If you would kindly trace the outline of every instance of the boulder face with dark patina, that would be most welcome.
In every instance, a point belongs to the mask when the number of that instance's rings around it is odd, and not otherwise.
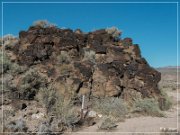
[[[65,93],[68,91],[72,91],[78,94],[86,94],[90,97],[110,97],[114,96],[121,97],[128,100],[133,98],[137,95],[143,97],[141,98],[158,96],[160,92],[158,88],[158,82],[160,81],[161,77],[160,73],[150,66],[146,60],[141,55],[139,46],[133,43],[132,38],[116,39],[111,35],[107,33],[105,29],[97,30],[92,32],[86,33],[80,31],[75,31],[68,29],[62,29],[55,27],[42,28],[33,26],[26,31],[21,31],[19,34],[19,41],[12,49],[18,63],[22,65],[37,67],[41,67],[43,69],[43,73],[46,74],[52,84],[54,84],[60,92]],[[89,55],[85,54],[89,53]]]

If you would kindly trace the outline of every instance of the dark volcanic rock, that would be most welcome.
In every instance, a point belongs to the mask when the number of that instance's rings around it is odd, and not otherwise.
[[[21,31],[19,34],[19,43],[15,45],[13,49],[12,49],[18,63],[25,65],[36,67],[40,66],[45,68],[47,72],[43,73],[53,81],[54,79],[57,84],[57,88],[61,87],[63,91],[67,91],[64,87],[74,86],[73,91],[77,92],[84,91],[91,94],[90,96],[102,97],[111,96],[121,96],[126,99],[130,98],[134,92],[140,93],[144,97],[149,97],[158,96],[159,92],[160,92],[157,85],[161,78],[160,73],[148,65],[147,61],[141,57],[140,50],[138,45],[134,45],[131,38],[119,39],[114,39],[112,35],[108,34],[105,29],[99,30],[85,34],[79,30],[73,31],[69,29],[61,29],[54,27],[41,28],[39,27],[31,27],[26,31]],[[66,61],[66,63],[59,63],[58,58],[60,59],[59,61]],[[92,50],[87,52],[84,50]],[[63,51],[68,53],[60,53]]]

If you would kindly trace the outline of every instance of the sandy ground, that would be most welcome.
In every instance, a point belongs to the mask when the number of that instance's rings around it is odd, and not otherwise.
[[[153,117],[147,116],[138,117],[127,119],[123,122],[118,123],[118,126],[116,130],[111,131],[107,132],[103,132],[98,130],[98,124],[85,128],[80,131],[72,133],[66,133],[67,135],[69,134],[73,135],[92,134],[114,134],[112,135],[121,134],[127,134],[132,135],[136,133],[140,134],[141,135],[145,132],[149,132],[149,134],[151,134],[155,135],[155,134],[159,135],[161,133],[152,133],[155,132],[160,132],[160,129],[161,127],[166,128],[173,128],[177,129],[177,125],[178,121],[179,121],[180,124],[180,120],[179,120],[177,120],[180,113],[177,109],[180,108],[180,104],[177,108],[177,102],[173,107],[173,108],[168,111],[165,112],[166,116],[167,117]],[[177,93],[174,91],[170,91],[172,92],[167,93],[171,96],[177,101]],[[180,103],[180,93],[178,93],[179,98],[178,100]],[[128,133],[128,132],[132,132],[133,133]],[[178,115],[178,111],[179,113]]]

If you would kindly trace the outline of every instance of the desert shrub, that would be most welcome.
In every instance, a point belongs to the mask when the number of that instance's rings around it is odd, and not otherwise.
[[[2,84],[3,84],[3,88],[2,90],[1,88],[0,92],[3,90],[3,92],[12,92],[16,90],[16,84],[15,84],[13,79],[15,75],[16,75],[25,71],[26,69],[24,67],[17,65],[19,64],[13,63],[9,63],[11,64],[5,63],[7,64],[2,65],[8,68],[5,69],[4,67],[4,73],[3,78],[0,78],[0,87],[2,88]],[[2,69],[1,70],[2,72]]]
[[[6,49],[4,50],[10,50],[11,48],[11,51],[13,47],[17,44],[18,44],[19,40],[18,38],[10,34],[6,35],[1,38],[0,39],[0,45],[4,45],[2,46]]]
[[[113,38],[118,39],[122,32],[117,28],[115,27],[110,27],[112,28],[107,28],[106,31],[107,33],[112,35],[112,37],[115,37]]]
[[[8,35],[3,36],[3,42],[5,42],[16,38],[16,37],[10,34],[6,34]]]
[[[15,84],[12,82],[13,76],[10,74],[4,74],[3,79],[1,76],[0,81],[0,94],[3,94],[1,93],[3,90],[4,93],[8,92],[12,92],[15,88]],[[3,88],[2,90],[2,86],[3,84]]]
[[[71,98],[67,99],[62,95],[59,95],[54,88],[50,87],[49,88],[45,88],[41,89],[40,90],[36,97],[39,101],[44,104],[47,109],[49,115],[51,116],[51,115],[55,117],[56,120],[55,121],[53,124],[57,126],[58,126],[59,129],[66,129],[65,127],[69,128],[73,128],[73,127],[79,120],[79,118],[77,116],[77,112],[74,107],[74,103],[72,99]]]
[[[38,20],[34,22],[33,25],[36,26],[43,28],[50,27],[55,27],[57,25],[55,24],[54,24],[46,20]]]
[[[67,51],[61,51],[61,54],[57,56],[57,60],[59,64],[65,64],[63,63],[68,64],[70,61],[70,57]]]
[[[38,133],[39,131],[38,135],[54,135],[50,133],[52,132],[51,129],[51,128],[49,124],[50,123],[44,122],[43,122],[39,125],[38,129]]]
[[[86,61],[90,61],[94,63],[95,61],[95,52],[92,50],[84,50],[84,56],[83,60]]]
[[[45,88],[47,87],[41,88],[40,89],[37,95],[36,94],[36,99],[40,102],[47,108],[47,112],[50,112],[52,109],[55,103],[57,98],[56,93],[56,92],[50,85],[49,87]]]
[[[0,55],[0,59],[1,63],[0,62],[1,66],[1,72],[0,70],[1,74],[3,72],[3,73],[7,73],[7,71],[11,69],[12,65],[11,61],[9,59],[5,53],[4,55],[1,51]],[[3,71],[2,70],[3,67]]]
[[[161,89],[160,91],[161,91],[162,98],[161,99],[163,100],[159,100],[159,105],[160,109],[164,111],[165,110],[167,110],[171,108],[173,104],[172,101],[172,99],[168,96],[166,92]]]
[[[12,74],[20,74],[25,72],[27,68],[28,67],[18,65],[17,63],[12,63],[12,65],[11,65],[9,73]]]
[[[5,47],[5,49],[12,49],[14,45],[15,46],[17,43],[18,45],[19,39],[18,38],[12,35],[7,35],[3,37],[3,44]]]
[[[117,119],[117,120],[120,119],[124,118],[124,117],[127,113],[128,110],[127,109],[126,105],[122,99],[118,98],[110,97],[106,97],[108,98],[98,99],[93,101],[93,106],[94,110],[95,110],[100,113],[107,116],[111,116]]]
[[[13,76],[9,74],[5,75],[4,74],[3,82],[4,86],[3,84],[3,91],[6,92],[11,92],[15,90],[16,88],[16,87],[12,80],[13,78]]]
[[[83,34],[83,33],[80,29],[76,29],[74,32],[74,33],[79,34]]]
[[[3,115],[3,119],[2,116],[1,114],[0,121],[2,124],[2,119],[4,123],[3,122],[4,127],[7,123],[8,125],[7,121],[8,123],[12,116],[13,118],[15,115],[15,111],[13,109],[9,110],[4,110],[2,111]]]
[[[5,128],[6,128],[13,132],[26,132],[27,131],[26,122],[21,119],[17,119],[19,120],[12,121],[7,124]]]
[[[161,117],[164,116],[162,112],[160,110],[158,103],[155,99],[151,98],[143,98],[145,99],[140,99],[135,101],[134,106],[134,112],[139,112],[144,114],[153,116],[157,116]]]
[[[45,77],[39,74],[38,71],[34,70],[36,69],[31,69],[27,71],[22,75],[22,76],[18,89],[19,95],[20,97],[18,98],[23,99],[34,99],[34,97],[40,88],[46,87],[46,85],[47,81]]]
[[[62,76],[64,75],[68,75],[72,70],[72,66],[69,64],[62,64],[59,68],[59,70]]]
[[[4,45],[12,45],[18,42],[18,38],[10,34],[6,34],[8,35],[3,36],[3,38],[1,38],[0,42],[1,44],[4,43]]]
[[[0,44],[2,47],[3,44],[3,40],[1,36],[0,38]]]
[[[116,121],[111,118],[108,117],[103,119],[101,124],[98,128],[102,130],[111,130],[117,127],[117,124],[114,122]]]
[[[79,118],[77,116],[77,112],[75,108],[74,107],[73,101],[70,99],[68,100],[63,97],[65,96],[58,96],[58,98],[55,104],[54,108],[53,113],[58,119],[58,123],[62,125],[63,126],[70,128],[74,128],[73,127],[79,120]]]
[[[27,69],[23,66],[21,66],[16,63],[11,62],[9,58],[5,52],[3,55],[1,51],[0,56],[0,64],[1,68],[0,72],[2,75],[2,72],[4,73],[17,74],[22,73]],[[3,71],[2,70],[3,67]]]

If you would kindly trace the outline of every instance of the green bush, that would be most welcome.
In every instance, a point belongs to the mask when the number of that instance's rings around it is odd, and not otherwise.
[[[2,75],[2,67],[3,69],[3,73],[16,74],[23,73],[26,69],[26,67],[22,66],[21,66],[16,63],[11,62],[9,58],[5,53],[3,55],[1,51],[0,56],[0,62],[1,68],[0,72]]]
[[[159,100],[159,105],[160,109],[164,111],[165,110],[169,110],[172,106],[173,105],[172,100],[167,94],[166,92],[161,89],[161,93],[162,97],[161,99],[163,100]]]
[[[3,83],[3,89],[2,90],[1,88],[1,92],[3,90],[4,93],[7,92],[11,92],[15,90],[16,88],[15,84],[13,82],[13,76],[10,74],[4,74],[4,76],[0,79],[1,83],[0,81],[0,87],[2,88],[2,84]],[[2,81],[3,78],[3,81],[3,82]]]
[[[12,65],[11,61],[9,59],[5,53],[4,55],[1,51],[0,55],[0,59],[1,63],[0,61],[1,67],[1,71],[0,71],[2,74],[2,67],[3,69],[3,73],[6,73],[11,69]]]
[[[71,98],[67,99],[62,95],[57,94],[56,90],[55,90],[51,87],[47,88],[45,88],[40,90],[36,97],[39,101],[44,104],[47,109],[48,114],[51,116],[51,115],[55,117],[53,124],[54,127],[59,127],[59,129],[73,128],[73,127],[79,120],[78,116],[77,111],[74,106],[74,104]]]
[[[0,54],[0,74],[4,73],[2,74],[4,74],[2,79],[2,76],[0,79],[0,88],[1,86],[1,89],[3,84],[3,89],[0,90],[0,92],[4,91],[3,92],[11,91],[15,87],[12,82],[13,76],[13,75],[14,74],[10,73],[16,69],[11,68],[13,67],[13,63],[10,63],[12,62],[8,59],[7,55],[4,54],[4,57],[1,51]],[[3,61],[2,59],[3,57]]]
[[[40,102],[47,108],[47,112],[53,111],[52,110],[52,109],[57,99],[56,91],[51,87],[46,87],[48,88],[44,87],[46,88],[40,88],[40,89],[37,95],[36,94],[36,99]]]
[[[77,116],[77,111],[74,106],[73,101],[70,99],[68,100],[63,97],[65,96],[58,96],[58,97],[55,104],[54,108],[53,113],[58,119],[58,122],[62,124],[64,126],[69,128],[73,128],[74,125],[79,121],[79,117],[77,117],[78,115]]]
[[[34,69],[29,69],[31,70],[26,71],[22,76],[19,86],[17,89],[18,89],[19,96],[21,96],[18,98],[23,99],[34,99],[34,98],[36,94],[39,90],[41,88],[46,87],[47,82],[46,78],[38,73],[39,72]]]
[[[108,98],[98,99],[93,101],[93,106],[94,110],[95,110],[103,115],[115,117],[114,118],[120,119],[125,118],[123,117],[127,114],[128,110],[126,106],[126,105],[122,99],[118,98],[110,97],[106,97]]]
[[[134,107],[134,112],[139,112],[144,114],[153,116],[157,116],[161,117],[164,116],[162,112],[160,110],[158,102],[154,99],[152,98],[143,98],[145,99],[140,99],[135,101],[134,105],[133,109]]]
[[[15,74],[15,75],[23,73],[27,70],[27,67],[18,65],[17,63],[12,63],[9,73],[10,71],[10,74]]]

